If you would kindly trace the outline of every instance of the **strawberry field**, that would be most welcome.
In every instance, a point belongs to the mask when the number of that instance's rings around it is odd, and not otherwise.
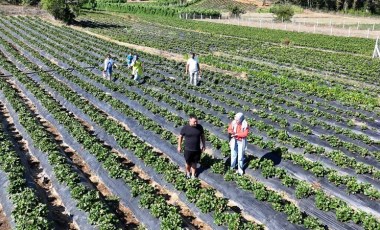
[[[104,28],[90,28],[94,32],[103,33],[117,39],[183,54],[196,45],[201,54],[201,61],[225,71],[246,71],[248,78],[236,78],[217,71],[203,70],[201,86],[190,86],[184,74],[185,64],[138,51],[106,41],[65,26],[57,26],[36,17],[0,17],[0,141],[0,181],[3,188],[0,192],[1,215],[6,216],[3,225],[13,229],[365,229],[380,230],[380,128],[377,72],[380,62],[367,58],[365,51],[355,50],[355,41],[346,40],[347,45],[341,44],[319,47],[317,43],[307,46],[302,36],[295,38],[296,46],[282,49],[279,31],[267,39],[266,48],[261,47],[260,40],[237,43],[235,39],[218,39],[216,35],[180,30],[181,22],[172,21],[172,31],[162,25],[161,30],[148,23],[135,27],[122,21],[102,19]],[[177,137],[182,126],[187,123],[189,114],[196,114],[206,131],[207,149],[200,160],[198,179],[185,179],[183,155],[177,152]],[[229,168],[229,148],[226,130],[228,123],[236,112],[244,112],[251,127],[247,152],[248,158],[244,175],[240,176]],[[105,80],[102,76],[102,63],[107,53],[114,54],[120,65],[128,52],[138,52],[144,64],[145,84],[136,84],[129,76],[131,71],[121,65],[115,70],[116,81]],[[341,80],[321,78],[325,73],[342,76]],[[99,18],[88,16],[87,26],[91,27]],[[209,51],[211,46],[217,51],[229,55],[228,59]],[[125,28],[136,32],[134,37],[123,35]],[[232,30],[220,31],[223,36],[231,36]],[[299,58],[311,52],[314,59]],[[360,40],[364,47],[370,41]],[[235,34],[241,38],[250,34]],[[358,89],[358,82],[365,84]]]

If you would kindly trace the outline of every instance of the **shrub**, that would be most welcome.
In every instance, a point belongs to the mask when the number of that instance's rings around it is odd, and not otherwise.
[[[287,4],[281,4],[273,6],[269,11],[275,15],[275,21],[290,21],[294,14],[295,13],[293,8],[291,5]]]
[[[230,5],[228,8],[230,12],[230,15],[233,16],[235,15],[236,17],[240,17],[240,15],[245,13],[245,11],[238,6],[236,5]]]

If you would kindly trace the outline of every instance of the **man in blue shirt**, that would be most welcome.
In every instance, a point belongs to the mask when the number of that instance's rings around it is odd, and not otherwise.
[[[128,68],[130,68],[132,64],[134,58],[132,54],[130,53],[129,53],[126,58],[126,60]]]

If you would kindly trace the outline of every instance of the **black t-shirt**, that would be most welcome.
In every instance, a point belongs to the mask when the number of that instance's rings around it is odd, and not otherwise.
[[[185,126],[181,129],[180,134],[181,135],[185,137],[185,150],[192,151],[200,151],[201,135],[204,134],[204,130],[202,126],[199,124],[198,124],[194,127],[187,125]]]

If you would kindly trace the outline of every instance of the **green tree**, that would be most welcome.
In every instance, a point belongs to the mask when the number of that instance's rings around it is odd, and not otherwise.
[[[74,22],[75,17],[79,15],[80,7],[86,2],[83,0],[41,0],[42,6],[45,9],[54,16],[55,19],[61,20],[68,24],[70,24]]]
[[[275,15],[275,20],[278,21],[290,21],[294,14],[295,13],[293,7],[289,4],[277,4],[279,5],[274,5],[269,11]]]

